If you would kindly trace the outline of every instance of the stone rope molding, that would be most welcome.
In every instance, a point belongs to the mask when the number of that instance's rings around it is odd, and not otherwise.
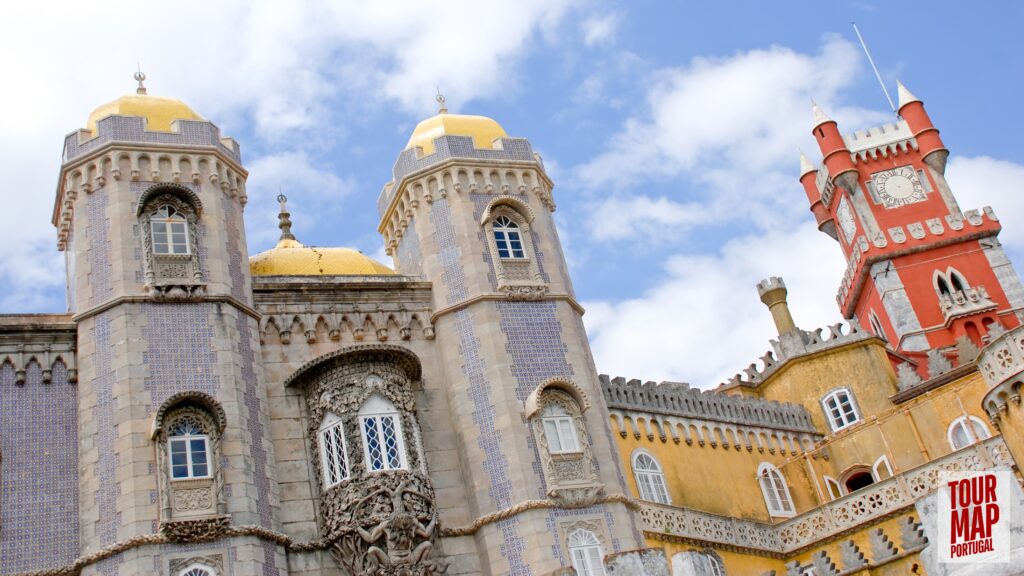
[[[553,500],[533,500],[525,501],[506,509],[482,516],[469,525],[460,527],[440,529],[441,537],[454,537],[472,535],[485,525],[504,520],[530,510],[541,509],[579,509],[601,504],[620,503],[634,510],[640,509],[640,505],[632,498],[624,494],[613,494],[595,499],[576,502],[561,502]],[[119,542],[78,558],[72,565],[42,570],[14,573],[9,576],[77,576],[82,569],[137,547],[152,545],[182,543],[177,540],[162,533],[138,536]],[[322,539],[305,542],[294,542],[290,536],[258,525],[244,525],[242,526],[227,526],[219,533],[202,541],[211,541],[229,537],[253,536],[284,547],[287,552],[305,553],[328,550],[333,543]]]

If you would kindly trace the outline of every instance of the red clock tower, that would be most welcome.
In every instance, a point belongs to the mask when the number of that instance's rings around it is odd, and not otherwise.
[[[801,180],[820,230],[837,240],[849,264],[836,297],[844,318],[855,318],[904,355],[920,358],[927,350],[951,348],[962,335],[981,345],[993,323],[1008,329],[1019,325],[1024,317],[1024,288],[998,241],[1000,225],[992,209],[962,211],[944,176],[948,152],[921,102],[900,83],[897,122],[844,135],[815,103],[813,133],[824,159],[817,169],[801,154]]]

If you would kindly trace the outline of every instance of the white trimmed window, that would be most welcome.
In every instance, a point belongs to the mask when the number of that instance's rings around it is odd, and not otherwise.
[[[319,429],[319,440],[324,487],[328,488],[333,487],[349,477],[347,454],[343,423],[339,417],[332,413],[327,413]]]
[[[851,393],[848,389],[844,388],[831,392],[822,399],[822,405],[826,416],[833,431],[837,431],[853,424],[860,420],[860,416],[858,412]]]
[[[574,453],[580,452],[574,419],[559,403],[550,403],[544,410],[542,419],[545,435],[548,445],[549,454]]]
[[[948,431],[948,439],[953,450],[958,450],[990,437],[990,433],[982,420],[974,416],[964,416],[954,420]]]
[[[876,482],[892,477],[893,474],[892,469],[886,456],[882,455],[875,462],[872,469],[874,476]]]
[[[662,504],[671,504],[670,499],[662,469],[656,459],[648,453],[640,452],[633,457],[633,469],[639,493],[641,499]]]
[[[578,576],[604,576],[603,555],[598,538],[591,532],[584,529],[576,529],[569,536],[569,547],[572,563]]]
[[[163,255],[186,255],[190,254],[187,230],[188,226],[185,218],[172,207],[166,205],[161,207],[150,217],[154,254]]]
[[[769,463],[762,463],[758,470],[758,480],[771,517],[772,516],[788,517],[794,515],[795,511],[785,479],[779,470]]]
[[[171,427],[168,435],[169,453],[172,479],[210,478],[210,469],[208,456],[209,450],[209,438],[197,424],[190,420],[182,420]]]
[[[360,429],[363,441],[366,469],[370,472],[406,468],[405,450],[399,414],[392,404],[381,396],[375,394],[368,399],[359,412],[360,420]]]
[[[499,216],[494,221],[492,228],[498,254],[501,259],[525,259],[526,256],[518,223],[505,216]]]
[[[824,481],[828,492],[830,496],[833,500],[837,499],[843,496],[843,491],[841,486],[839,482],[835,479],[829,476],[824,476]]]

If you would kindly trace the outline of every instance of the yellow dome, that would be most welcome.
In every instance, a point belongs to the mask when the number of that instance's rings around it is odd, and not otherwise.
[[[123,96],[96,109],[88,117],[87,128],[95,134],[97,122],[102,119],[112,115],[137,116],[147,119],[146,129],[150,131],[172,132],[171,123],[175,120],[206,120],[180,100],[141,94]]]
[[[493,141],[498,138],[507,137],[507,133],[495,120],[482,116],[441,113],[418,123],[405,149],[421,146],[424,154],[432,154],[434,150],[433,140],[443,135],[472,136],[475,147],[489,149],[493,148]]]
[[[308,247],[293,239],[281,239],[274,248],[249,257],[250,271],[253,276],[325,276],[340,275],[395,275],[393,270],[354,249],[339,247]]]

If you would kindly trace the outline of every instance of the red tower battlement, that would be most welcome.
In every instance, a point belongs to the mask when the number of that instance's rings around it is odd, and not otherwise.
[[[823,159],[817,168],[802,153],[800,178],[819,229],[838,241],[848,264],[837,298],[842,314],[859,322],[890,342],[893,348],[909,355],[951,347],[963,335],[980,345],[984,342],[990,325],[998,323],[1007,329],[1021,324],[1024,307],[1024,288],[996,238],[1001,228],[991,208],[962,212],[945,178],[946,161],[949,153],[920,100],[899,84],[899,117],[896,122],[845,135],[817,104],[813,104],[813,132]]]

